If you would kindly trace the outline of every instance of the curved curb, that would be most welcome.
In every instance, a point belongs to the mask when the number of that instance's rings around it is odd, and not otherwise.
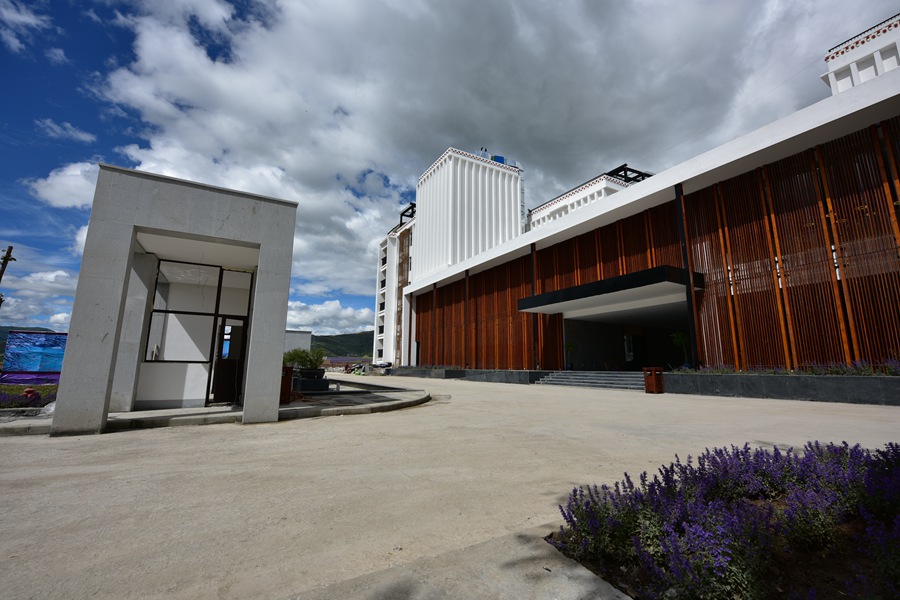
[[[158,416],[148,417],[132,416],[120,418],[112,417],[107,420],[104,432],[117,432],[142,429],[183,426],[193,426],[219,424],[242,424],[242,411],[234,411],[215,414]],[[396,400],[360,405],[329,407],[306,406],[280,409],[278,422],[307,418],[378,413],[392,411],[421,405],[431,400],[431,395],[425,392],[420,396],[403,400]],[[0,436],[39,435],[51,434],[51,423],[49,419],[41,423],[28,422],[0,427]]]
[[[420,405],[432,400],[430,394],[426,393],[418,398],[375,403],[364,405],[337,407],[302,407],[283,409],[279,410],[279,422],[290,420],[326,416],[338,416],[376,413],[393,411]]]

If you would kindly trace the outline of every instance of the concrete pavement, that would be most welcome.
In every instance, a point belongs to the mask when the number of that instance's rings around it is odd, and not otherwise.
[[[256,598],[597,597],[600,580],[547,550],[534,527],[561,522],[557,508],[574,485],[617,481],[625,470],[635,474],[709,447],[744,443],[798,447],[808,440],[857,442],[873,448],[898,439],[900,408],[892,407],[669,395],[656,396],[633,392],[398,378],[384,381],[429,391],[433,401],[397,412],[308,419],[252,426],[231,424],[140,430],[85,437],[0,437],[4,459],[0,471],[4,508],[0,515],[0,587],[9,598]]]

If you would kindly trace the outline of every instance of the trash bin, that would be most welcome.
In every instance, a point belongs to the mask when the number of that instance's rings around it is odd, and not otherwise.
[[[649,394],[660,394],[664,393],[663,367],[643,367],[645,388],[645,392]]]
[[[288,404],[290,403],[292,383],[293,367],[289,366],[283,366],[281,378],[280,391],[280,404]]]

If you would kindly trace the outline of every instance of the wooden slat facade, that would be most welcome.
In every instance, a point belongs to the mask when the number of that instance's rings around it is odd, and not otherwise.
[[[865,361],[876,364],[900,355],[900,116],[684,196],[684,227],[691,270],[704,274],[704,289],[694,294],[697,348],[702,365],[728,365],[737,369],[770,368],[795,369],[810,365]],[[665,265],[684,269],[674,200],[501,265],[421,294],[415,299],[420,365],[452,365],[486,369],[558,369],[564,366],[562,315],[534,315],[517,312],[517,301],[523,298]]]

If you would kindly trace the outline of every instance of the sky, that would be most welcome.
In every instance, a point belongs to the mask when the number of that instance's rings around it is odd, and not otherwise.
[[[68,328],[99,162],[298,202],[287,326],[324,335],[373,329],[377,244],[399,220],[399,212],[414,199],[417,179],[449,146],[472,152],[483,147],[519,162],[525,171],[527,207],[531,208],[621,164],[656,173],[831,95],[821,78],[826,50],[897,13],[895,1],[779,0],[452,0],[0,0],[0,252],[13,245],[13,257],[0,284],[0,325]]]

